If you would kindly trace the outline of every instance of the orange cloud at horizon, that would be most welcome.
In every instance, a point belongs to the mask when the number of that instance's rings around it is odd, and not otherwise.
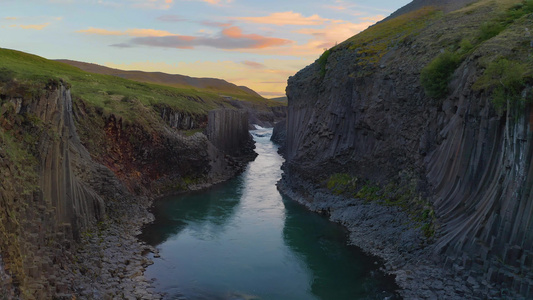
[[[257,62],[245,60],[242,63],[247,66],[256,69],[261,69],[265,68],[265,65],[262,64]]]
[[[248,48],[255,49],[261,49],[265,48],[276,47],[285,45],[293,43],[291,41],[286,39],[267,37],[255,34],[243,34],[241,28],[236,26],[233,26],[222,29],[222,35],[234,39],[247,39],[257,42],[249,46]]]
[[[165,36],[178,35],[168,32],[169,31],[150,29],[129,29],[125,31],[126,34],[130,36],[140,37],[145,36]]]
[[[89,28],[84,30],[79,30],[75,32],[80,33],[97,35],[103,35],[116,36],[125,35],[124,31],[110,30],[98,28],[90,27]]]
[[[239,27],[235,26],[231,26],[233,27],[230,27],[223,29],[222,34],[228,37],[233,38],[239,38],[243,36],[242,31]]]
[[[285,12],[279,12],[273,13],[267,16],[259,17],[239,17],[234,19],[253,23],[268,24],[281,26],[286,25],[321,25],[330,20],[319,16],[316,14],[309,17],[304,17],[302,14],[291,11]]]
[[[14,27],[25,29],[38,30],[42,30],[50,25],[51,23],[48,22],[43,24],[24,25],[11,25],[8,27],[16,28]]]
[[[278,48],[256,49],[246,49],[247,52],[269,55],[280,55],[287,56],[304,57],[311,62],[321,54],[322,54],[325,48],[329,49],[337,44],[342,42],[364,30],[375,23],[374,22],[365,22],[360,23],[342,22],[331,22],[323,28],[303,28],[292,32],[312,36],[305,44],[291,44]]]

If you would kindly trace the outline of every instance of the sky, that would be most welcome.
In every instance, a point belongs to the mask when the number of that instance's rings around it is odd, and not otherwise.
[[[92,63],[125,70],[155,71],[199,77],[221,78],[238,85],[248,86],[267,98],[284,96],[287,79],[317,59],[324,50],[351,37],[410,2],[409,0],[223,0],[0,0],[0,47],[32,53],[50,59],[69,59]]]

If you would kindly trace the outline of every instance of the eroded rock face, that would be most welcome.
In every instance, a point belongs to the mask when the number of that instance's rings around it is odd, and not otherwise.
[[[246,110],[240,110],[220,109],[220,110],[209,111],[208,120],[207,135],[209,140],[213,145],[224,153],[233,156],[240,156],[252,153],[255,147],[254,144],[253,139],[248,130],[249,126],[248,113]]]
[[[416,160],[422,157],[418,150],[420,130],[436,112],[426,109],[423,104],[427,102],[418,83],[416,72],[412,66],[405,66],[401,71],[397,68],[388,69],[387,72],[378,70],[370,77],[355,77],[351,75],[358,71],[355,63],[358,59],[355,51],[347,50],[332,53],[328,61],[331,70],[323,81],[318,74],[320,68],[315,63],[289,79],[287,94],[290,100],[287,122],[287,157],[291,166],[302,169],[304,176],[323,173],[350,171],[377,182],[382,182],[396,175],[408,166],[414,166]]]
[[[25,112],[34,114],[59,135],[53,137],[43,136],[39,142],[39,150],[41,162],[41,181],[39,185],[42,189],[42,198],[49,208],[53,208],[56,212],[55,218],[59,224],[70,224],[75,239],[79,238],[79,232],[94,222],[102,219],[105,214],[105,207],[103,199],[94,189],[83,180],[92,176],[104,167],[93,163],[87,150],[82,146],[74,124],[70,91],[61,85],[51,94],[30,103],[24,107]]]
[[[155,107],[160,111],[160,117],[166,122],[170,128],[187,130],[201,128],[205,128],[207,121],[204,115],[196,115],[179,111],[174,110],[166,105],[160,105]]]
[[[284,148],[286,141],[287,130],[286,125],[286,120],[283,120],[275,124],[272,135],[271,140],[279,145],[280,145],[280,152],[284,154]]]
[[[228,103],[236,109],[246,111],[248,114],[249,125],[249,129],[252,130],[256,129],[254,125],[258,125],[262,127],[273,127],[275,123],[276,123],[286,118],[287,110],[287,106],[274,106],[270,107],[264,106],[257,106],[256,104],[231,98],[228,98]]]
[[[125,123],[114,115],[106,116],[78,100],[74,108],[70,92],[63,83],[53,82],[35,96],[1,95],[0,110],[1,141],[0,148],[0,233],[3,237],[0,241],[0,277],[7,280],[0,287],[0,294],[31,299],[66,298],[78,297],[91,299],[108,298],[132,298],[157,299],[161,296],[149,290],[151,283],[144,278],[143,271],[150,262],[140,253],[154,250],[140,243],[135,236],[143,224],[154,218],[147,210],[154,197],[163,194],[201,188],[226,180],[243,171],[247,162],[254,158],[253,143],[248,132],[248,120],[245,114],[223,119],[236,121],[218,130],[224,123],[217,123],[212,129],[223,137],[219,146],[232,153],[227,153],[214,146],[202,132],[188,136],[180,130],[198,126],[186,121],[183,128],[173,126],[173,121],[151,110],[150,122]],[[234,147],[225,140],[229,135],[240,147]]]
[[[489,92],[475,91],[472,87],[484,71],[479,59],[490,54],[492,43],[510,43],[502,37],[495,38],[493,42],[481,46],[456,69],[449,87],[449,94],[445,99],[437,100],[426,96],[420,83],[420,71],[428,62],[428,52],[439,53],[428,40],[435,36],[436,28],[432,26],[411,41],[393,46],[372,69],[363,69],[359,63],[362,58],[356,49],[338,46],[327,59],[325,76],[320,75],[321,66],[316,62],[290,78],[287,93],[289,99],[285,169],[287,178],[296,177],[319,184],[332,173],[348,173],[381,186],[395,181],[404,169],[413,173],[418,182],[418,190],[429,199],[434,207],[440,227],[435,242],[425,250],[465,279],[471,277],[486,283],[485,290],[503,287],[525,297],[533,297],[533,230],[532,159],[533,153],[533,115],[531,104],[521,109],[510,107],[503,113],[495,109]],[[522,31],[523,27],[516,26],[509,29],[509,34]],[[501,50],[500,55],[510,55],[510,47]],[[529,94],[530,88],[526,87],[521,94]],[[442,21],[439,30],[448,26]]]
[[[81,144],[74,125],[70,93],[63,85],[52,86],[41,95],[30,99],[23,98],[11,102],[16,104],[15,115],[6,114],[1,117],[7,125],[12,120],[27,130],[26,134],[38,135],[27,139],[35,141],[33,145],[28,145],[33,152],[19,152],[24,154],[13,154],[13,151],[23,151],[12,144],[5,147],[7,164],[1,166],[3,177],[1,189],[1,207],[8,215],[2,214],[0,226],[5,235],[2,241],[2,254],[7,270],[11,275],[21,297],[26,298],[45,298],[61,294],[70,290],[68,281],[73,268],[67,265],[72,258],[76,248],[75,241],[80,239],[80,233],[90,228],[103,219],[106,212],[106,207],[103,199],[104,191],[113,191],[113,182],[106,182],[106,176],[113,177],[112,173],[103,166],[93,162],[88,152]],[[30,122],[40,125],[35,126],[24,124]],[[9,103],[10,99],[5,99],[5,103]],[[18,134],[13,134],[16,140]]]

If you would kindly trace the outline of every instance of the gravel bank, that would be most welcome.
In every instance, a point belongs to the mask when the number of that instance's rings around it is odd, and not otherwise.
[[[482,283],[458,269],[445,268],[439,256],[434,254],[431,246],[423,237],[422,233],[406,214],[396,207],[384,206],[374,203],[367,203],[360,199],[348,199],[341,196],[332,195],[325,190],[315,188],[312,184],[284,176],[277,186],[281,193],[302,204],[312,211],[328,215],[330,220],[344,225],[350,232],[350,242],[369,254],[382,258],[384,262],[383,271],[394,276],[400,288],[399,294],[405,299],[486,299],[488,295],[497,292],[486,282]]]

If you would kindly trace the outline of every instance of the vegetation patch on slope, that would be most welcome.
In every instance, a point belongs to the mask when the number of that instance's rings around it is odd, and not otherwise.
[[[505,58],[500,58],[490,62],[484,73],[479,79],[473,87],[477,89],[492,89],[492,101],[496,108],[500,110],[506,109],[508,104],[513,106],[517,105],[521,107],[528,101],[530,100],[531,95],[522,96],[522,92],[525,87],[525,77],[526,71],[525,66],[518,62],[509,60]]]
[[[173,87],[185,92],[190,91],[198,92],[218,96],[218,98],[225,98],[230,97],[262,106],[278,106],[283,104],[281,104],[262,97],[254,91],[246,87],[233,84],[221,79],[211,78],[194,78],[189,76],[168,74],[160,72],[128,71],[110,68],[94,64],[68,60],[57,60],[60,62],[73,66],[89,73],[114,76],[121,78],[138,82]]]
[[[481,23],[476,30],[458,30],[457,34],[464,36],[460,41],[445,45],[446,50],[428,63],[421,71],[421,83],[428,96],[439,99],[448,95],[448,85],[454,72],[465,59],[481,46],[486,46],[492,38],[500,39],[500,45],[515,44],[516,40],[511,36],[505,36],[507,28],[516,23],[520,23],[525,18],[533,12],[533,0],[524,0],[519,2],[515,1],[505,1],[497,6],[488,1],[483,1],[474,6],[466,8],[461,12],[469,16],[476,14],[483,15]],[[488,90],[492,93],[493,103],[497,109],[502,109],[509,98],[515,104],[520,97],[521,92],[525,87],[526,65],[531,63],[508,60],[495,50],[492,54],[484,56],[484,61],[490,61],[485,64],[486,70],[484,74],[473,87],[477,90]],[[487,11],[493,12],[488,14],[481,9],[487,8],[487,5],[492,6]]]
[[[132,103],[138,103],[144,106],[150,106],[161,104],[180,111],[192,114],[205,114],[210,110],[224,105],[229,107],[228,98],[234,98],[253,103],[259,108],[284,104],[245,94],[235,95],[220,95],[213,91],[188,88],[181,88],[129,80],[114,76],[86,72],[69,65],[22,52],[0,48],[0,63],[2,70],[0,80],[5,81],[12,79],[27,86],[33,84],[35,93],[41,92],[49,80],[62,81],[70,85],[73,97],[77,99],[82,99],[93,106],[101,108],[105,113],[117,115],[127,120],[136,120],[138,116],[138,111]],[[24,96],[37,96],[35,95],[20,95]]]
[[[411,36],[415,35],[421,30],[425,28],[430,21],[441,15],[435,7],[424,7],[420,9],[386,21],[380,22],[346,41],[340,45],[347,45],[350,49],[358,51],[361,56],[359,64],[361,65],[378,63],[379,61],[388,50]]]
[[[383,187],[376,185],[346,173],[334,173],[325,181],[325,187],[331,192],[336,195],[342,195],[346,197],[360,199],[369,202],[376,202],[388,206],[393,206],[398,207],[409,214],[411,220],[420,228],[427,239],[433,239],[436,231],[436,218],[434,210],[428,200],[423,198],[416,190],[416,180],[413,180],[411,175],[406,173],[400,174],[401,183],[390,183]]]

